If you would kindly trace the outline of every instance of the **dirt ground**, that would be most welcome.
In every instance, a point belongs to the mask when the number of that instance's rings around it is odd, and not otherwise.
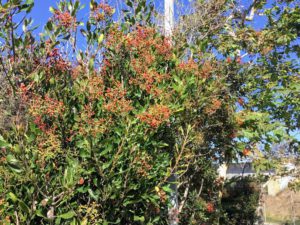
[[[267,222],[278,222],[278,224],[284,224],[284,222],[291,222],[295,220],[297,225],[298,224],[300,220],[300,192],[294,192],[290,190],[287,189],[280,193],[276,196],[265,196],[265,209],[267,220]]]

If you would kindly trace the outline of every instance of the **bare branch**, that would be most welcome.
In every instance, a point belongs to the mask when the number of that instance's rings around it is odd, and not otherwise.
[[[179,206],[179,210],[178,208],[179,214],[181,212],[184,206],[188,196],[190,186],[190,182],[188,182],[187,187],[185,189],[183,196],[183,198]]]
[[[16,225],[19,225],[19,220],[17,211],[14,211],[14,214],[16,218]]]

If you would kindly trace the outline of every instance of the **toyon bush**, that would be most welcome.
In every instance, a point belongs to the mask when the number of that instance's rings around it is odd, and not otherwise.
[[[256,145],[261,144],[268,147],[270,143],[279,142],[299,126],[297,111],[286,112],[284,108],[299,107],[299,102],[274,99],[272,93],[277,97],[284,95],[294,96],[300,92],[296,85],[284,90],[287,81],[299,82],[299,76],[294,76],[297,66],[284,60],[280,61],[277,50],[297,39],[294,27],[298,24],[299,7],[291,7],[291,12],[278,8],[276,18],[282,19],[283,27],[267,27],[260,33],[243,26],[243,18],[230,18],[240,22],[235,38],[229,41],[226,29],[222,24],[228,22],[226,12],[235,12],[231,4],[224,1],[223,7],[215,8],[219,16],[215,30],[200,38],[187,27],[180,28],[182,32],[174,32],[174,37],[166,37],[157,27],[157,19],[152,2],[127,0],[123,5],[122,17],[116,23],[116,9],[102,1],[91,0],[86,8],[89,16],[81,21],[79,15],[84,6],[78,1],[60,1],[56,7],[50,7],[51,17],[45,25],[42,33],[38,34],[29,15],[34,5],[33,0],[0,0],[0,70],[1,74],[0,113],[0,224],[70,224],[74,225],[105,224],[168,224],[168,220],[176,220],[181,224],[218,224],[221,211],[221,202],[219,196],[224,180],[217,177],[216,166],[240,157],[249,157],[257,150]],[[178,208],[170,210],[173,184],[169,178],[175,175],[178,192]],[[249,65],[237,53],[237,49],[261,56],[260,61],[249,59]],[[279,41],[274,38],[281,29],[285,29],[286,39]],[[257,9],[263,9],[265,3],[255,0]],[[278,71],[271,74],[272,63],[278,66]],[[295,140],[289,138],[291,147],[295,147]],[[266,150],[260,158],[266,157]],[[269,14],[271,20],[273,15],[271,10]],[[190,34],[192,42],[187,41]],[[248,37],[252,42],[246,44]]]

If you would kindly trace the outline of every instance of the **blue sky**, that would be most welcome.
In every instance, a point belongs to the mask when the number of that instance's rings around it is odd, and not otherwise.
[[[45,24],[50,16],[51,16],[49,9],[50,6],[56,5],[56,1],[52,0],[37,0],[35,1],[35,5],[33,8],[31,15],[34,20],[34,24],[36,25],[40,25],[40,26]]]
[[[34,25],[44,25],[47,21],[51,14],[49,10],[50,5],[55,7],[59,1],[57,0],[35,0],[35,5],[31,13],[31,15],[34,20]],[[89,5],[90,0],[81,0],[81,4],[85,4],[87,6],[80,12],[79,17],[83,18],[87,16],[88,15]],[[163,12],[164,1],[162,0],[154,0],[156,8],[159,12]],[[116,0],[109,0],[105,2],[107,2],[112,5],[116,5]],[[180,0],[181,3],[186,5],[191,0]]]
[[[37,24],[43,25],[51,15],[49,11],[49,7],[52,6],[56,6],[58,0],[35,0],[35,5],[31,14],[32,16],[35,20],[35,25],[39,25]],[[81,3],[86,5],[86,9],[82,10],[82,14],[79,16],[86,16],[87,12],[89,5],[89,0],[81,0]],[[162,12],[163,10],[163,0],[156,0],[154,1],[158,11]],[[259,21],[255,21],[255,27],[260,27],[263,23],[262,17]],[[179,0],[180,4],[188,5],[191,0]],[[242,0],[243,4],[248,5],[253,1],[251,0]],[[107,2],[112,5],[114,5],[116,1],[117,0],[108,0]],[[270,6],[273,1],[268,1],[268,5]]]
[[[40,25],[39,29],[37,30],[41,31],[42,27],[43,26],[44,26],[51,14],[48,7],[53,6],[55,7],[58,1],[59,0],[35,0],[35,5],[31,13],[31,15],[34,20],[34,25]],[[261,17],[254,18],[256,19],[252,22],[251,22],[256,29],[259,29],[263,27],[265,23],[265,18],[260,16]],[[79,15],[79,19],[84,18],[86,18],[88,14],[89,4],[89,0],[81,0],[81,3],[86,5],[86,6],[81,12]],[[154,0],[155,5],[157,10],[162,13],[163,11],[164,0]],[[179,0],[180,4],[187,5],[188,5],[191,0]],[[251,0],[243,0],[242,3],[246,6],[247,6],[253,1]],[[116,0],[108,0],[107,2],[112,5],[116,5]],[[271,5],[273,1],[268,1],[267,7],[271,6]]]

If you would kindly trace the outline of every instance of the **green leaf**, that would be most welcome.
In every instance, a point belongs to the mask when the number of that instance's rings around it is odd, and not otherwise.
[[[25,34],[27,31],[27,27],[24,23],[22,26],[22,29]]]
[[[54,30],[53,29],[53,23],[50,21],[49,20],[46,24],[46,28],[50,31]]]
[[[90,189],[88,189],[88,192],[90,195],[94,200],[98,200],[99,196],[98,196]]]
[[[52,7],[49,7],[49,11],[54,14],[56,10]]]
[[[71,12],[73,8],[70,2],[67,3],[68,7],[68,10]]]
[[[74,181],[76,169],[74,166],[69,166],[71,167],[67,167],[64,172],[63,183],[65,187],[69,187],[73,185],[74,183]]]
[[[39,209],[35,211],[35,214],[39,217],[46,218],[42,213],[40,209]]]
[[[93,1],[95,0],[91,0],[90,3],[90,9],[94,9],[95,6],[96,8],[96,3]]]
[[[89,70],[92,71],[93,71],[94,67],[94,58],[92,57],[89,61]]]
[[[92,23],[88,22],[86,24],[87,31],[89,31],[90,33],[91,29],[91,24]]]
[[[76,218],[74,217],[71,223],[69,224],[72,225],[78,225]]]
[[[77,10],[79,7],[80,2],[78,1],[76,1],[74,5],[74,10]]]
[[[88,34],[87,33],[84,29],[80,29],[81,34],[85,37],[87,37]]]
[[[9,194],[8,192],[8,198],[12,200],[14,203],[17,202],[18,198],[17,197],[14,193],[10,192]]]
[[[5,147],[11,147],[11,146],[8,142],[4,140],[4,139],[0,134],[0,148]]]
[[[9,154],[6,158],[6,159],[8,163],[9,168],[14,172],[17,173],[21,173],[23,171],[20,167],[19,162],[14,156],[10,155]]]
[[[112,160],[111,160],[107,162],[102,165],[102,169],[104,170],[110,167],[110,166],[112,162]]]
[[[137,221],[144,222],[145,220],[144,216],[138,217],[140,216],[134,216],[134,221]]]
[[[34,3],[34,0],[26,0],[26,4],[30,5]]]
[[[126,3],[126,5],[130,7],[131,8],[133,8],[133,4],[131,0],[127,0]]]
[[[102,43],[104,38],[104,34],[100,34],[100,36],[98,38],[98,44],[101,44]]]
[[[61,224],[61,219],[63,218],[57,217],[55,220],[55,225],[57,225]]]
[[[59,217],[63,219],[71,219],[72,218],[77,214],[73,211],[69,211],[69,212],[62,214],[57,217]]]
[[[88,224],[88,220],[86,218],[84,219],[80,222],[80,225],[87,225]]]
[[[23,201],[19,200],[19,204],[21,209],[22,209],[22,211],[28,214],[30,213],[30,209]]]

